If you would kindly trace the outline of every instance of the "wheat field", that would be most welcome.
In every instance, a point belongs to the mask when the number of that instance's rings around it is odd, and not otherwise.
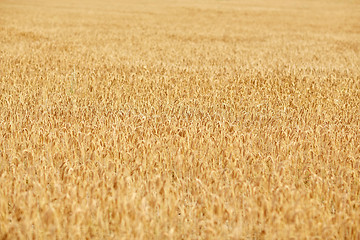
[[[111,0],[0,0],[0,239],[360,239],[360,5],[358,1],[255,0],[137,1]]]

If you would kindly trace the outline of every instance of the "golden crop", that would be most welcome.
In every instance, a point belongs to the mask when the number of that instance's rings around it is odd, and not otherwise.
[[[0,239],[360,239],[360,14],[358,1],[292,0],[167,1],[63,0],[0,0]]]

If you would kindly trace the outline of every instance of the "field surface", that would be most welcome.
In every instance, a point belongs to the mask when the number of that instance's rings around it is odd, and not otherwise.
[[[291,0],[186,1],[44,0],[0,0],[0,239],[360,239],[360,1]]]

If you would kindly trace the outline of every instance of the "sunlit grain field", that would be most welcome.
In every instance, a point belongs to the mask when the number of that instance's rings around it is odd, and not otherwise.
[[[0,0],[0,239],[360,239],[360,5],[358,1],[288,1],[282,0],[260,1],[195,1],[35,0]]]

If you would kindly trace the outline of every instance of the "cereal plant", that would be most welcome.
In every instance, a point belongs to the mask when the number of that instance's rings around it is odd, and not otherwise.
[[[358,1],[292,0],[167,1],[83,0],[0,0],[0,239],[360,239],[360,14]]]

